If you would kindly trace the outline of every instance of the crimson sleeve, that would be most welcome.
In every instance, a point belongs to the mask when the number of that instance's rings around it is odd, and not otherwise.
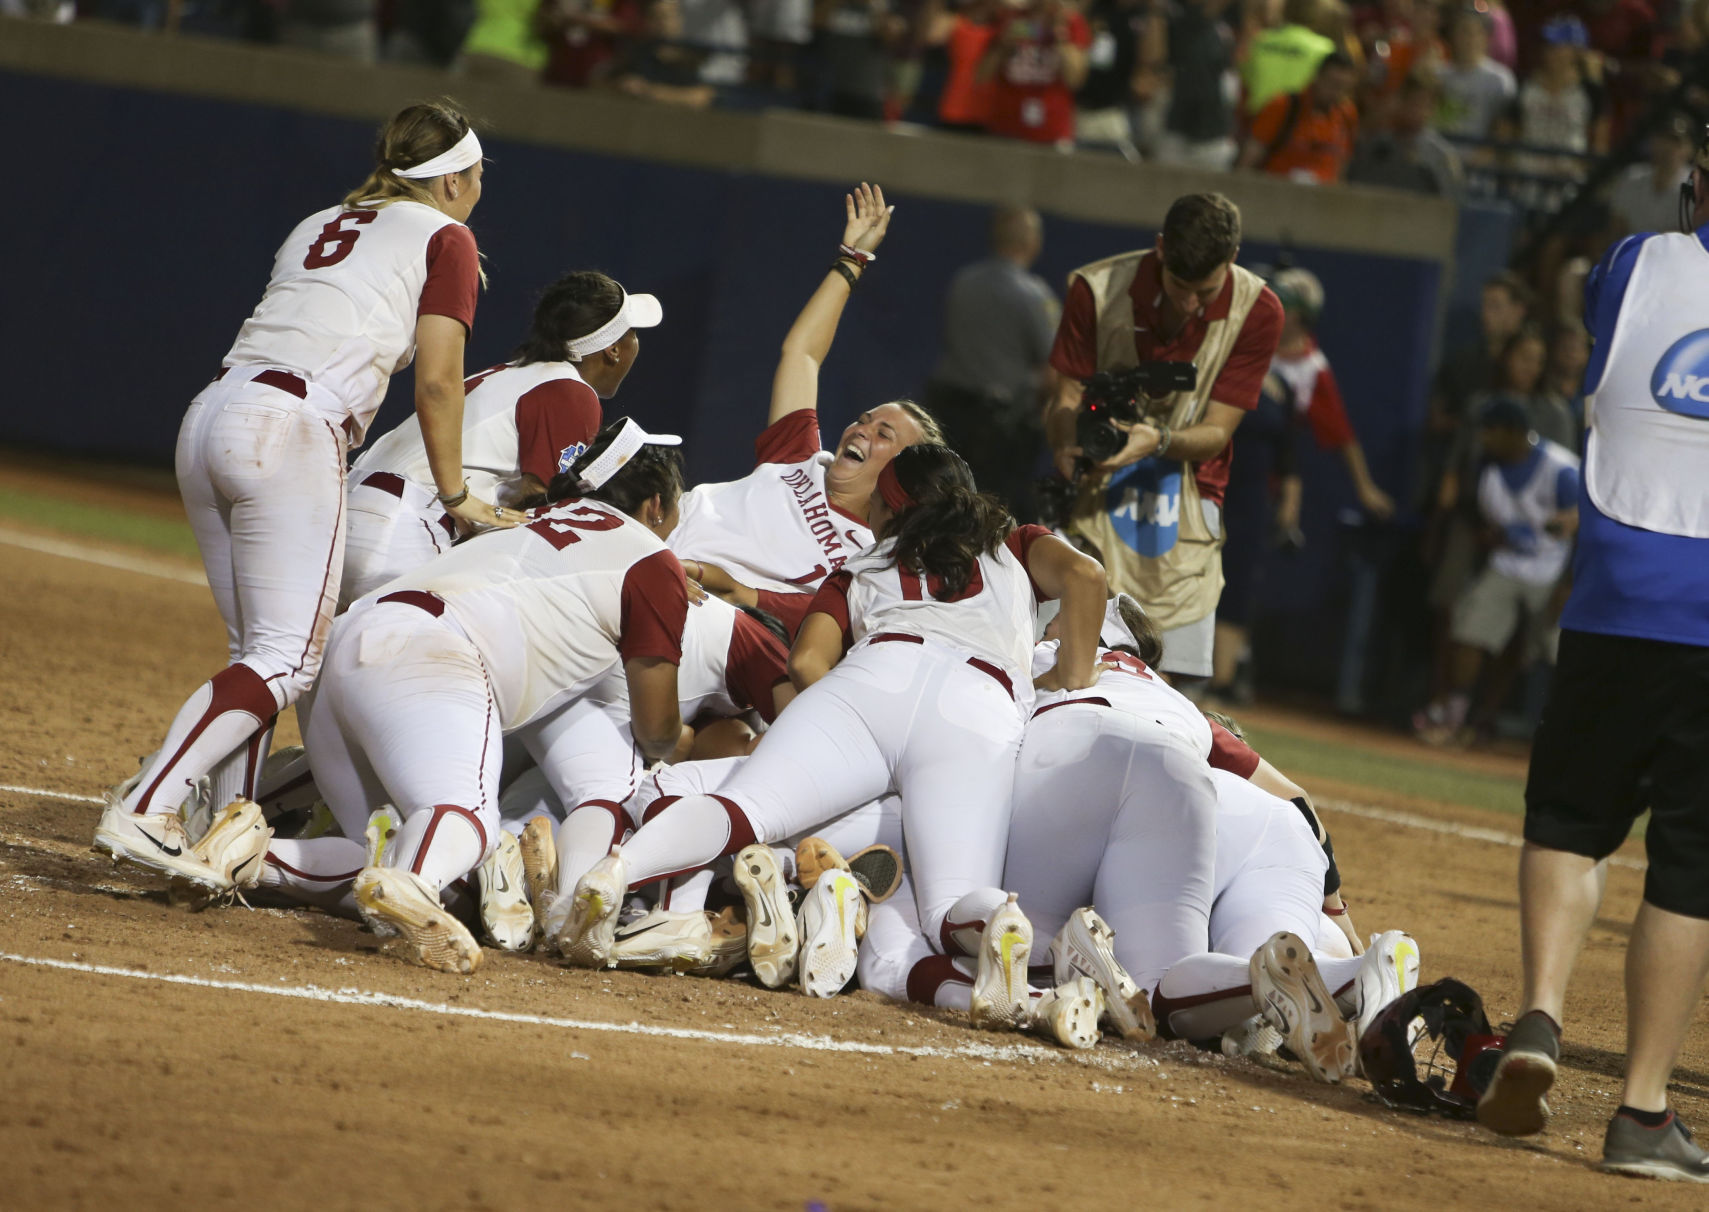
[[[815,602],[815,594],[807,592],[782,592],[761,589],[757,591],[757,608],[777,618],[791,637],[795,635]]]
[[[1250,411],[1257,405],[1263,381],[1276,351],[1283,322],[1283,308],[1276,295],[1265,286],[1250,310],[1211,391],[1210,401]]]
[[[633,564],[625,574],[621,595],[619,651],[624,661],[642,658],[658,658],[673,664],[681,664],[682,640],[688,605],[685,575],[675,555],[667,550],[660,550]]]
[[[575,379],[559,378],[538,385],[522,395],[514,406],[519,442],[518,464],[521,472],[535,476],[543,484],[550,484],[557,472],[568,469],[562,460],[567,454],[571,461],[593,442],[602,422],[602,408],[596,392],[585,383]]]
[[[803,618],[814,613],[825,613],[838,623],[843,633],[845,649],[852,644],[852,627],[848,597],[848,591],[854,575],[846,571],[839,570],[826,578],[812,598],[811,602],[804,613]]]
[[[756,466],[769,463],[785,464],[803,462],[816,456],[822,449],[816,409],[802,408],[789,413],[762,431],[755,443]]]
[[[1346,413],[1338,385],[1328,363],[1322,366],[1316,379],[1307,414],[1317,445],[1324,450],[1340,450],[1352,444],[1356,438]]]
[[[1097,326],[1095,301],[1090,287],[1082,278],[1075,278],[1070,284],[1050,357],[1050,365],[1062,375],[1079,380],[1089,377],[1097,371]]]
[[[1015,527],[1005,539],[1005,544],[1009,550],[1027,571],[1036,600],[1040,602],[1050,600],[1031,573],[1030,564],[1031,546],[1041,537],[1048,537],[1053,532],[1042,526],[1029,524]]]
[[[753,709],[769,724],[775,720],[775,704],[772,691],[777,684],[789,681],[787,650],[765,626],[746,613],[738,612],[726,657],[725,680],[730,697],[739,705]]]
[[[1260,755],[1232,732],[1222,725],[1214,721],[1208,721],[1211,730],[1212,745],[1207,763],[1214,768],[1231,772],[1244,779],[1250,779],[1259,767]]]
[[[472,329],[480,283],[480,270],[478,252],[474,237],[468,228],[458,223],[447,223],[429,239],[426,251],[427,273],[418,304],[418,315],[443,315],[459,321],[467,329]]]

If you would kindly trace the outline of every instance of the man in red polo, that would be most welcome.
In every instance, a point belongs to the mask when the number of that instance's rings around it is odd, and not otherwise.
[[[1074,270],[1050,362],[1062,377],[1047,414],[1046,429],[1060,474],[1080,480],[1076,508],[1064,529],[1098,551],[1113,588],[1134,594],[1164,631],[1164,673],[1201,679],[1211,674],[1215,608],[1222,588],[1220,508],[1228,477],[1231,436],[1245,413],[1254,407],[1281,332],[1283,308],[1259,277],[1233,264],[1240,242],[1240,212],[1226,196],[1210,193],[1183,196],[1172,204],[1154,248],[1120,255]],[[1083,403],[1083,380],[1099,370],[1120,370],[1147,361],[1191,361],[1198,367],[1196,388],[1140,402],[1144,419],[1127,426],[1127,445],[1114,457],[1080,474],[1074,423]]]

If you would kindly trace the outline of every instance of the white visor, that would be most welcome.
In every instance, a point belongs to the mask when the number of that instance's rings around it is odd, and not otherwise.
[[[649,434],[631,419],[625,418],[622,427],[611,443],[579,476],[579,485],[583,491],[593,491],[607,483],[646,445],[681,446],[681,436],[665,434]]]
[[[629,294],[625,291],[623,302],[615,315],[598,330],[567,342],[567,359],[572,362],[579,362],[585,357],[610,347],[623,337],[631,328],[649,328],[658,326],[662,320],[662,306],[654,295],[648,294]]]
[[[1135,645],[1136,640],[1121,617],[1118,607],[1120,595],[1108,598],[1104,621],[1099,636],[1101,646],[1108,648],[1124,646],[1131,648]]]
[[[459,141],[446,151],[418,165],[391,170],[398,176],[413,179],[428,179],[468,169],[482,159],[482,148],[472,127]]]

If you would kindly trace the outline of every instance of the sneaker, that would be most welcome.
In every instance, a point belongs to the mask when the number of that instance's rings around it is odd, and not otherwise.
[[[367,867],[355,879],[353,889],[359,912],[378,937],[402,936],[408,945],[407,958],[428,968],[444,972],[467,975],[479,970],[484,954],[466,927],[445,910],[433,888],[413,873],[393,867]]]
[[[485,934],[496,946],[509,951],[526,951],[534,944],[536,930],[535,916],[527,895],[526,878],[522,854],[516,836],[501,828],[496,845],[476,870],[480,895],[480,921]]]
[[[1357,1055],[1352,1023],[1346,1020],[1327,989],[1310,950],[1298,935],[1284,931],[1273,936],[1252,955],[1249,970],[1253,1000],[1258,1010],[1281,1032],[1289,1049],[1302,1062],[1315,1080],[1335,1085],[1354,1071]]]
[[[537,816],[528,822],[517,840],[523,865],[525,890],[538,931],[544,931],[550,901],[555,898],[558,875],[558,867],[554,830],[555,822],[545,816]]]
[[[551,907],[550,917],[558,921],[553,936],[555,946],[567,961],[576,966],[598,968],[610,966],[617,924],[627,891],[627,877],[619,846],[614,845],[608,855],[583,875],[568,898],[561,898]]]
[[[226,876],[197,856],[181,818],[175,813],[137,814],[127,811],[120,799],[110,796],[94,835],[93,849],[112,858],[115,863],[127,863],[187,884],[201,894],[212,896],[222,895],[232,890],[232,883]]]
[[[1082,908],[1073,914],[1051,944],[1054,978],[1059,986],[1078,976],[1090,977],[1101,990],[1104,1011],[1116,1033],[1129,1040],[1148,1041],[1156,1037],[1156,1023],[1146,994],[1140,990],[1116,958],[1113,949],[1114,932],[1092,908]]]
[[[708,959],[712,950],[712,932],[707,916],[703,911],[677,912],[660,909],[653,909],[634,921],[617,926],[610,955],[612,966],[625,969],[651,969],[668,968],[678,973],[694,970]]]
[[[1086,976],[1077,976],[1045,993],[1033,1007],[1031,1025],[1034,1030],[1053,1039],[1064,1047],[1080,1050],[1094,1048],[1100,1037],[1099,1021],[1105,1010],[1105,995],[1095,980]]]
[[[387,866],[388,853],[403,823],[401,815],[391,804],[371,812],[365,832],[368,867]]]
[[[865,898],[872,904],[882,903],[894,895],[900,885],[903,874],[903,862],[895,849],[887,845],[874,844],[848,857],[848,869],[860,885]]]
[[[736,914],[734,907],[726,906],[716,914],[706,913],[711,939],[706,959],[688,971],[696,976],[719,977],[726,976],[747,962],[748,954],[746,925]]]
[[[241,899],[241,892],[259,884],[264,859],[274,831],[266,824],[261,807],[252,801],[241,798],[224,807],[194,847],[195,856],[225,877],[229,885],[228,891]],[[176,899],[187,893],[195,895],[195,889],[183,881],[175,880],[173,890]]]
[[[776,857],[771,848],[762,844],[753,844],[738,852],[734,866],[734,877],[746,904],[748,958],[756,976],[766,988],[779,988],[787,984],[796,971],[798,942],[795,915],[789,904],[786,885]]]
[[[1398,929],[1372,935],[1354,982],[1352,1015],[1356,1041],[1362,1041],[1366,1031],[1388,1005],[1417,986],[1420,967],[1420,955],[1416,940]]]
[[[857,926],[863,904],[861,889],[855,879],[847,870],[834,869],[820,875],[802,905],[797,926],[801,942],[799,979],[802,992],[811,997],[830,998],[841,992],[855,974],[859,945]]]
[[[1018,907],[1016,894],[1010,893],[1007,901],[987,922],[982,933],[977,956],[977,971],[971,995],[970,1020],[974,1027],[987,1030],[1012,1030],[1024,1025],[1030,1016],[1027,970],[1033,942],[1032,925]]]
[[[1505,1047],[1490,1084],[1477,1103],[1478,1122],[1499,1134],[1511,1136],[1531,1135],[1542,1131],[1550,1114],[1546,1097],[1556,1078],[1559,1053],[1559,1030],[1550,1017],[1541,1011],[1533,1011],[1521,1016],[1507,1036]]]
[[[1666,1180],[1709,1183],[1709,1154],[1695,1144],[1692,1135],[1675,1114],[1670,1112],[1667,1122],[1656,1128],[1647,1127],[1626,1114],[1618,1113],[1609,1122],[1605,1137],[1604,1156],[1599,1168],[1607,1172]]]

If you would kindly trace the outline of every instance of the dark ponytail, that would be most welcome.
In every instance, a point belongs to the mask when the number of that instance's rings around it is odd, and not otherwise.
[[[586,451],[577,457],[570,469],[556,474],[547,488],[547,500],[552,503],[571,497],[586,497],[610,504],[632,517],[637,517],[641,504],[658,495],[667,509],[679,498],[683,490],[682,460],[679,446],[644,445],[601,487],[584,491],[580,485],[581,475],[611,444],[628,418],[620,417],[606,424]]]
[[[934,580],[933,596],[940,600],[953,600],[966,589],[979,556],[993,554],[1016,525],[1001,502],[993,495],[979,492],[965,462],[949,447],[939,444],[918,444],[902,450],[887,468],[911,502],[895,512],[878,539],[895,538],[894,561],[897,567]]]
[[[536,305],[528,338],[515,350],[514,359],[523,365],[567,361],[569,341],[594,333],[616,316],[624,301],[624,292],[620,285],[608,276],[594,269],[566,273],[543,291]]]

